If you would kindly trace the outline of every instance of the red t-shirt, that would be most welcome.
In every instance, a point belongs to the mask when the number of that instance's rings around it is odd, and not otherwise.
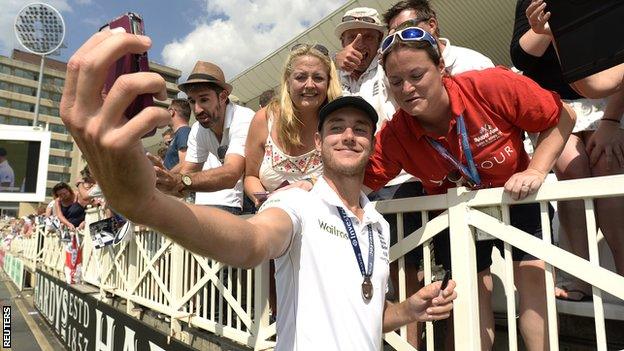
[[[479,71],[471,71],[455,76],[443,78],[443,84],[448,93],[453,117],[450,122],[447,136],[439,137],[427,133],[415,118],[401,109],[396,112],[392,120],[387,123],[378,134],[374,152],[367,167],[364,184],[374,190],[380,189],[403,169],[421,180],[428,194],[439,194],[456,185],[445,178],[452,168],[428,142],[424,136],[428,135],[445,147],[452,155],[466,165],[466,158],[460,147],[461,139],[456,132],[456,118],[463,114],[470,146],[482,184],[486,187],[500,187],[515,173],[525,170],[529,163],[529,155],[525,152],[522,140],[523,131],[540,132],[557,125],[562,107],[562,103],[558,94],[544,89],[530,79],[503,68],[493,68]]]

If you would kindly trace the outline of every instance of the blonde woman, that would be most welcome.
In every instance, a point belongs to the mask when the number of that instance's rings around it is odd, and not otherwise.
[[[269,103],[267,107],[258,111],[251,122],[246,144],[246,162],[244,186],[247,194],[258,207],[269,194],[287,182],[309,189],[322,171],[320,152],[315,149],[314,137],[318,124],[318,113],[321,107],[341,95],[341,88],[336,70],[326,48],[321,45],[298,44],[293,46],[284,66],[279,95]]]

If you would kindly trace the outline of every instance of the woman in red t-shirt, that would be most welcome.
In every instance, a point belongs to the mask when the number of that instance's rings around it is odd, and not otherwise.
[[[402,169],[421,179],[428,194],[445,192],[449,188],[461,185],[477,188],[503,186],[513,199],[520,199],[537,191],[560,153],[574,125],[574,112],[561,102],[558,95],[543,89],[529,79],[500,68],[471,72],[453,77],[447,75],[435,39],[417,27],[408,27],[398,31],[382,40],[382,63],[389,82],[389,90],[400,108],[391,121],[386,124],[377,136],[377,144],[366,173],[365,184],[374,190],[382,186]],[[529,349],[544,349],[547,341],[546,305],[544,276],[544,262],[515,248],[513,254],[515,276],[520,300],[520,330]],[[479,297],[485,302],[480,303],[482,344],[484,349],[491,348],[494,336],[491,304],[487,302],[491,296],[492,284],[489,268],[493,246],[501,247],[500,241],[478,241],[477,246],[477,265],[479,273]],[[541,237],[539,204],[511,206],[511,224],[530,234]],[[524,130],[540,132],[540,141],[531,160],[522,147],[522,135]],[[448,255],[435,257],[446,266],[451,265]],[[436,254],[443,242],[436,243]]]

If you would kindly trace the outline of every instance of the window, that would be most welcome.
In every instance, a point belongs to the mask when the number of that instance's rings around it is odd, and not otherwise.
[[[49,172],[48,173],[48,180],[50,180],[60,182],[64,182],[68,183],[70,180],[70,174],[66,173],[53,172],[51,171]]]
[[[27,79],[34,80],[38,80],[38,72],[28,71],[18,68],[14,68],[14,74],[15,76]]]
[[[11,106],[9,107],[23,111],[34,112],[35,105],[29,103],[17,101],[11,101]]]
[[[30,120],[16,117],[9,117],[8,124],[14,125],[18,125],[25,126],[31,125],[31,121]]]
[[[73,149],[73,143],[69,142],[62,141],[56,140],[51,140],[50,147],[51,148],[55,149],[59,149],[67,151],[72,151]]]
[[[71,165],[71,159],[66,157],[56,156],[50,155],[49,159],[49,163],[53,165],[63,166],[66,167],[70,167]]]
[[[48,75],[44,76],[44,79],[43,83],[45,84],[52,85],[58,87],[62,87],[64,84],[64,79],[55,77],[47,76]]]
[[[0,73],[3,73],[8,75],[12,75],[11,71],[12,73],[11,67],[4,64],[0,64]]]
[[[51,123],[49,126],[50,131],[57,133],[66,134],[68,134],[68,132],[65,126],[63,125]]]
[[[43,114],[60,117],[58,116],[60,116],[58,108],[44,106],[40,106],[40,113]]]
[[[13,92],[30,96],[36,96],[36,88],[10,83],[4,82],[0,82],[0,90],[4,90]],[[44,97],[43,93],[41,97]]]

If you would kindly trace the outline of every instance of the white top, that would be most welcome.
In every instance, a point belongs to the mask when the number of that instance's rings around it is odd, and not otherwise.
[[[375,109],[379,117],[377,125],[377,130],[379,130],[385,121],[391,119],[396,110],[395,106],[389,98],[386,88],[385,73],[382,66],[378,64],[380,56],[376,56],[367,69],[357,80],[351,77],[350,73],[340,70],[338,71],[341,83],[343,95],[356,95],[360,96],[372,105]]]
[[[12,168],[9,164],[8,160],[4,160],[3,162],[0,162],[0,187],[3,186],[2,183],[11,183],[7,186],[9,187],[14,187],[15,176]]]
[[[222,162],[218,157],[218,151],[219,147],[227,147],[226,155],[235,154],[245,157],[245,145],[250,123],[255,113],[251,109],[230,103],[226,106],[224,122],[224,128],[221,143],[211,129],[202,127],[197,121],[192,125],[187,144],[188,146],[185,160],[189,162],[198,163],[203,163],[202,171],[223,166]],[[243,183],[241,177],[234,188],[211,192],[197,192],[195,204],[203,205],[217,205],[242,208],[243,198]]]
[[[446,46],[442,52],[442,56],[444,60],[447,71],[452,75],[454,75],[473,70],[483,70],[483,69],[495,67],[492,61],[484,55],[474,50],[468,48],[457,46],[452,46],[449,40],[445,38],[439,38],[439,40],[444,42]]]
[[[345,209],[353,224],[362,254],[365,267],[368,267],[368,249],[369,245],[367,225],[371,225],[375,247],[372,281],[374,290],[372,298],[368,303],[363,299],[361,287],[363,280],[348,234],[336,207],[344,205],[322,176],[310,192],[297,188],[276,193],[265,202],[260,211],[273,207],[283,209],[291,218],[293,225],[291,244],[285,253],[275,260],[275,272],[278,310],[277,321],[277,350],[358,350],[381,350],[383,313],[389,270],[389,225],[361,192],[360,201],[365,214],[361,223],[353,213]]]
[[[259,171],[259,178],[263,186],[267,191],[271,192],[278,188],[285,180],[292,184],[293,183],[308,178],[317,178],[322,175],[323,167],[320,152],[313,148],[313,149],[299,156],[292,156],[287,154],[279,148],[272,138],[271,135],[273,117],[269,114],[267,119],[268,133],[264,148],[264,156]]]

